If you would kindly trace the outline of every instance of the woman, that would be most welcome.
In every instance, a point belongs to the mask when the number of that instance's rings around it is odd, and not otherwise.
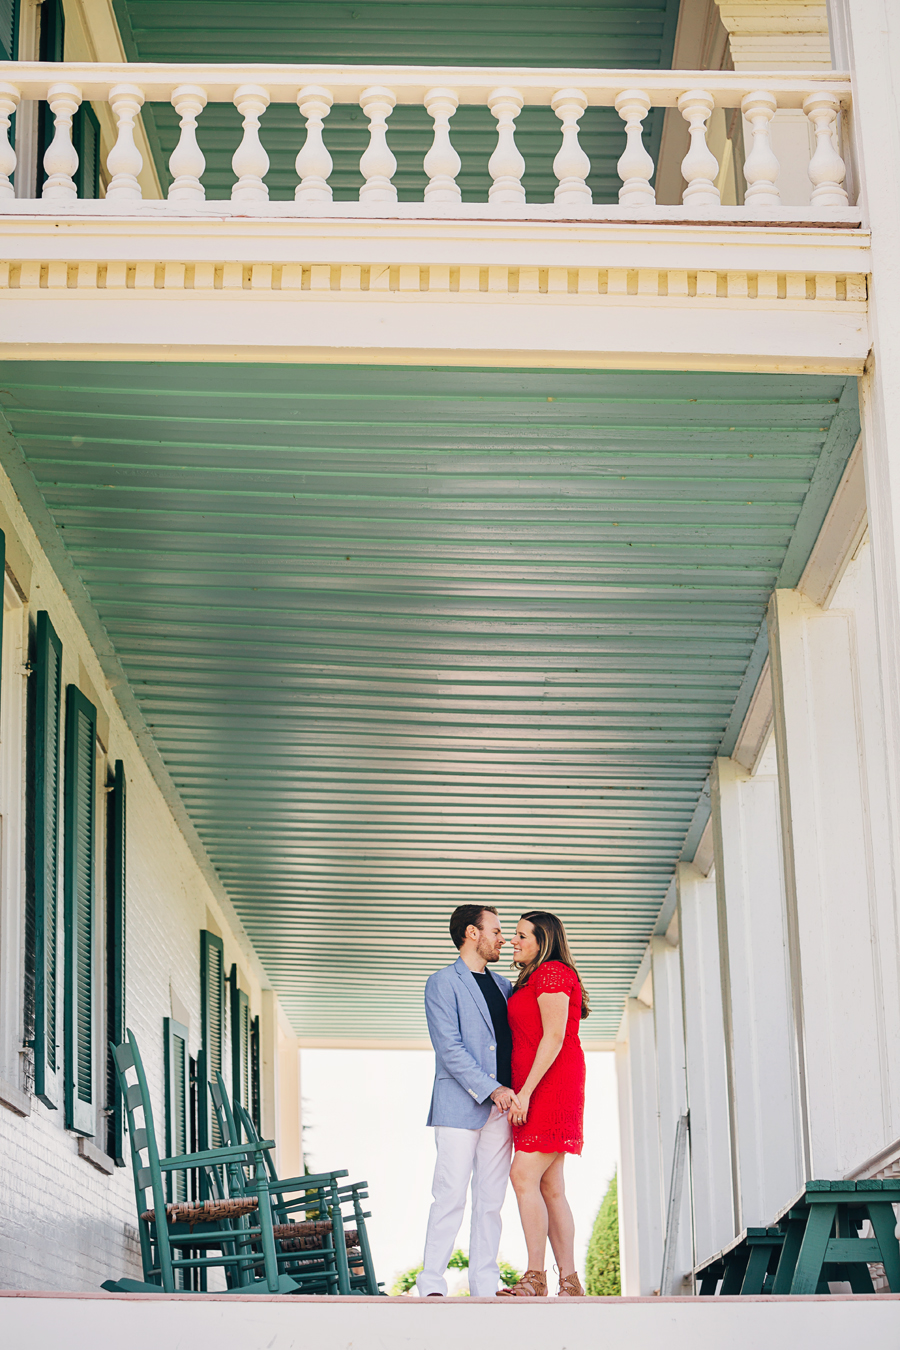
[[[544,1262],[548,1234],[560,1277],[559,1295],[576,1297],[584,1294],[574,1263],[574,1220],[566,1199],[563,1172],[565,1154],[582,1152],[585,1081],[585,1062],[578,1031],[579,1022],[589,1014],[589,1002],[572,959],[562,922],[552,913],[534,910],[521,916],[512,945],[519,977],[507,1005],[512,1041],[512,1083],[520,1104],[510,1110],[515,1150],[511,1174],[527,1245],[528,1268],[517,1284],[498,1296],[539,1297],[548,1295]]]

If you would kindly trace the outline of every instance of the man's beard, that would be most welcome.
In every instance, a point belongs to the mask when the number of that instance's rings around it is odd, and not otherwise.
[[[478,955],[487,962],[491,963],[499,960],[499,952],[495,950],[493,945],[486,942],[480,942],[477,946],[476,950]]]

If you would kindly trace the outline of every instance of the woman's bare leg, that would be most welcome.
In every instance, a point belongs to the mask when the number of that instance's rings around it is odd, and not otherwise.
[[[560,1152],[542,1174],[540,1182],[541,1194],[547,1210],[549,1239],[561,1278],[576,1271],[574,1253],[574,1219],[565,1194],[564,1171],[565,1154]]]
[[[548,1212],[541,1185],[542,1177],[559,1155],[524,1152],[515,1152],[510,1177],[516,1196],[528,1252],[528,1270],[545,1270],[546,1245],[548,1233]]]

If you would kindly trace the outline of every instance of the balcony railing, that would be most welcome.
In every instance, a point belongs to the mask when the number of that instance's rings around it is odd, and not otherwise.
[[[558,219],[793,220],[832,223],[857,219],[844,188],[845,168],[839,149],[839,114],[850,106],[850,80],[832,72],[769,75],[728,72],[553,70],[464,68],[1,63],[0,68],[0,211],[28,209],[126,214],[151,210],[177,214],[424,216],[489,218],[534,215]],[[560,121],[560,146],[552,165],[558,184],[552,204],[529,205],[522,182],[526,166],[515,139],[516,118],[525,105],[551,107]],[[46,100],[56,129],[45,155],[41,205],[16,201],[12,182],[17,157],[8,137],[11,116],[25,100]],[[104,201],[87,203],[77,198],[78,157],[72,141],[72,119],[83,100],[110,104],[117,136],[107,159],[108,182]],[[180,138],[168,162],[172,180],[166,202],[142,202],[139,181],[143,160],[135,141],[135,124],[144,102],[171,103],[180,121]],[[460,106],[487,106],[497,122],[497,141],[488,166],[492,182],[485,202],[464,202],[456,180],[462,166],[453,142],[452,118]],[[587,107],[613,107],[623,122],[618,206],[594,205],[589,184],[590,162],[579,141],[579,121]],[[651,108],[676,108],[687,122],[690,145],[680,167],[686,185],[681,206],[658,206],[652,184],[656,167],[644,141],[644,122]],[[389,118],[396,105],[423,106],[433,121],[433,141],[423,161],[427,180],[422,203],[399,203],[393,179],[398,165],[390,145]],[[779,167],[770,136],[771,121],[780,110],[802,110],[814,131],[808,173],[812,187],[809,207],[784,207],[778,188]],[[358,164],[363,180],[357,202],[334,202],[329,181],[333,166],[327,145],[327,117],[337,104],[359,104],[368,120],[368,144]],[[229,201],[207,201],[203,181],[206,163],[197,139],[198,120],[209,103],[234,104],[244,124],[231,162],[235,177]],[[265,181],[270,161],[260,138],[260,122],[270,104],[296,104],[306,130],[298,119],[295,200],[270,203]],[[746,188],[743,206],[722,207],[716,182],[720,167],[707,142],[708,122],[715,108],[742,110],[748,152],[743,167]]]

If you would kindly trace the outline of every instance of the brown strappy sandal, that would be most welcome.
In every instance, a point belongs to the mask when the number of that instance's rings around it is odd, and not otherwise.
[[[559,1286],[558,1297],[584,1297],[585,1293],[580,1281],[579,1275],[575,1272],[570,1275],[559,1277]]]
[[[534,1270],[527,1270],[515,1285],[498,1291],[497,1297],[548,1297],[548,1292],[546,1272]]]

